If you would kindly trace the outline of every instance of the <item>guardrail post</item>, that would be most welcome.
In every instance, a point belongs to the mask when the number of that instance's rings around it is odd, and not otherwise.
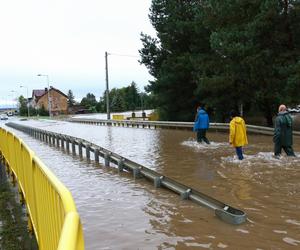
[[[141,177],[141,173],[140,168],[133,168],[133,175],[134,179],[142,178]]]
[[[60,137],[58,134],[56,137],[56,145],[59,149],[60,145]]]
[[[88,143],[86,146],[86,157],[89,162],[90,159],[90,146]]]
[[[98,164],[99,162],[99,149],[95,148],[94,153],[95,156],[95,160]]]
[[[52,134],[52,145],[55,146],[55,141],[56,137],[55,134]]]
[[[48,131],[48,144],[51,145],[51,142],[52,138],[50,133]]]
[[[154,184],[155,188],[157,188],[161,187],[163,176],[159,177],[155,177],[154,180]]]
[[[191,192],[191,189],[187,189],[187,190],[180,194],[181,199],[183,200],[188,199]]]
[[[66,149],[68,153],[70,150],[70,144],[69,146],[70,141],[69,138],[66,138]]]
[[[118,170],[119,174],[121,172],[123,172],[124,164],[124,160],[122,159],[121,158],[118,162]]]
[[[63,150],[65,146],[64,147],[65,137],[63,135],[61,138],[61,146]]]
[[[107,167],[111,164],[110,163],[109,157],[110,159],[109,153],[105,153],[104,158],[105,162],[105,166]]]
[[[82,148],[83,144],[82,141],[79,141],[78,146],[79,153],[79,157],[82,158],[83,156],[82,152]]]
[[[75,142],[75,140],[71,139],[72,149],[72,154],[75,155],[76,155]]]

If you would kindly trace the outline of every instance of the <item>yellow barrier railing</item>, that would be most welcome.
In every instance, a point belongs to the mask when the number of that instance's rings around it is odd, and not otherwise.
[[[78,214],[71,194],[68,190],[57,178],[39,159],[25,144],[22,140],[17,137],[12,133],[0,127],[0,149],[1,153],[4,158],[4,163],[9,170],[14,180],[17,180],[20,193],[26,205],[29,218],[29,229],[34,231],[40,250],[54,249],[65,250],[80,250],[84,249],[84,242],[81,222]]]

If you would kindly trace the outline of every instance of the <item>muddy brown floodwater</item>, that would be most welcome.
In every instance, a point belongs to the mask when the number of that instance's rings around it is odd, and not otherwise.
[[[289,158],[284,156],[280,159],[274,159],[272,137],[248,134],[249,144],[245,149],[245,158],[242,162],[236,159],[234,149],[227,144],[228,137],[227,133],[208,132],[208,138],[212,141],[211,145],[198,144],[194,139],[195,133],[188,131],[160,129],[156,130],[150,129],[97,126],[46,120],[44,121],[18,121],[18,123],[83,138],[122,155],[220,200],[247,213],[248,219],[246,223],[236,226],[227,224],[219,220],[211,210],[188,201],[181,201],[178,195],[164,189],[155,189],[152,184],[142,179],[134,180],[129,173],[118,174],[117,169],[105,167],[101,164],[88,163],[36,140],[18,131],[12,130],[23,139],[70,190],[73,196],[83,224],[86,249],[300,249],[300,138],[294,137],[294,148],[297,158]]]

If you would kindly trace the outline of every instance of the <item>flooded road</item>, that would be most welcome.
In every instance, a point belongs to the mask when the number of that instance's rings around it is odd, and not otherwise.
[[[83,224],[86,249],[287,249],[300,249],[300,138],[294,138],[294,149],[298,158],[288,158],[274,159],[272,137],[266,136],[249,135],[249,146],[245,147],[245,160],[240,162],[236,159],[234,149],[227,144],[228,135],[224,133],[208,132],[208,138],[212,141],[211,145],[198,144],[194,139],[195,134],[188,131],[158,129],[160,130],[97,126],[46,120],[44,121],[18,121],[18,123],[85,139],[108,149],[146,166],[246,212],[249,220],[245,224],[238,226],[226,224],[215,217],[213,211],[188,201],[181,201],[177,195],[163,189],[155,189],[152,184],[144,180],[134,180],[131,175],[126,173],[118,174],[116,168],[107,168],[102,165],[90,163],[62,152],[13,129],[13,132],[20,136],[71,191]]]

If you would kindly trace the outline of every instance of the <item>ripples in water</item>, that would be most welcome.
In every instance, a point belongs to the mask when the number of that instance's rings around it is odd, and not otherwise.
[[[181,145],[190,147],[197,150],[213,150],[215,149],[228,147],[228,143],[220,142],[218,142],[210,141],[210,144],[205,144],[207,143],[203,142],[200,143],[195,140],[196,139],[190,138],[187,140],[182,142]]]
[[[243,160],[239,160],[237,156],[235,155],[225,157],[221,157],[222,162],[225,163],[230,163],[237,164],[242,167],[245,166],[254,166],[258,164],[261,165],[265,165],[269,167],[275,167],[273,166],[282,167],[288,167],[297,164],[299,165],[300,161],[300,155],[296,153],[296,157],[290,157],[281,155],[279,158],[275,158],[273,152],[259,152],[259,153],[252,155],[244,154],[244,158]]]

